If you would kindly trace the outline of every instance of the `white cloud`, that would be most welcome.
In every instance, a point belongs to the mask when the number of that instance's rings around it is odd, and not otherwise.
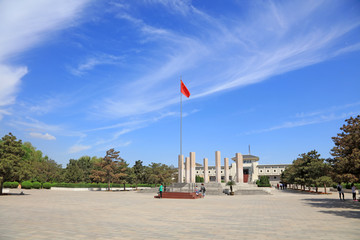
[[[322,115],[314,117],[302,119],[301,120],[291,121],[285,122],[279,125],[268,128],[257,130],[252,131],[245,133],[245,135],[256,134],[261,133],[270,132],[282,129],[286,129],[304,126],[309,125],[318,124],[328,122],[335,120],[344,119],[348,118],[352,116],[353,117],[359,114],[359,112],[347,112],[349,113],[345,113],[337,114],[333,113],[325,115]]]
[[[71,147],[70,147],[68,151],[68,153],[75,153],[87,150],[91,148],[91,146],[81,145],[75,145]]]
[[[3,65],[0,62],[0,107],[3,107],[14,103],[16,98],[16,94],[18,90],[20,84],[20,80],[27,72],[27,68],[25,67],[11,67]]]
[[[59,0],[55,1],[39,0],[35,1],[29,0],[20,0],[16,1],[0,1],[0,8],[0,61],[3,61],[32,47],[48,37],[50,33],[75,25],[75,21],[80,15],[81,10],[83,10],[89,0],[81,0],[77,1],[67,0]]]
[[[12,66],[9,62],[15,57],[20,54],[48,38],[50,34],[58,30],[66,28],[75,25],[74,20],[80,16],[80,12],[89,0],[70,1],[72,0],[59,0],[55,1],[39,0],[35,1],[27,0],[19,0],[17,1],[1,1],[0,4],[0,84],[0,107],[14,104],[21,80],[28,72],[27,67]]]
[[[75,75],[77,76],[81,76],[95,67],[99,65],[113,65],[120,64],[123,58],[118,56],[115,56],[107,54],[101,54],[90,57],[86,59],[75,68],[70,68],[70,72]]]
[[[29,134],[31,137],[38,138],[46,140],[56,140],[56,138],[48,133],[44,134],[35,132],[32,132]]]
[[[279,3],[267,2],[261,5],[249,4],[250,8],[243,15],[215,18],[196,8],[189,2],[158,0],[147,3],[159,3],[168,8],[181,19],[185,17],[195,19],[194,23],[184,22],[192,31],[168,29],[157,23],[156,28],[144,19],[132,15],[129,7],[116,15],[133,23],[143,35],[145,39],[155,39],[157,44],[155,61],[146,62],[149,70],[143,71],[143,75],[121,85],[121,95],[116,93],[108,96],[96,103],[95,108],[100,115],[104,114],[108,117],[128,117],[158,111],[179,102],[177,81],[182,73],[192,73],[184,78],[192,95],[189,100],[195,99],[261,82],[274,76],[325,61],[341,54],[359,50],[359,43],[356,38],[344,47],[342,43],[343,37],[351,35],[360,25],[360,17],[355,14],[349,14],[346,19],[335,13],[339,11],[345,11],[347,6],[340,1],[335,1],[330,4],[324,1],[290,2]]]

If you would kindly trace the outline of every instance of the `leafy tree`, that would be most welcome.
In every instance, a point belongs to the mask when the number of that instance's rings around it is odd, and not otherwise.
[[[66,182],[75,183],[81,182],[84,177],[84,173],[82,169],[79,167],[78,162],[77,160],[71,159],[70,159],[68,164],[67,165],[65,174],[65,178]]]
[[[60,164],[58,164],[53,160],[48,158],[48,156],[45,156],[41,162],[36,162],[34,163],[35,171],[35,177],[32,179],[43,183],[48,182],[61,182],[62,178],[61,179],[62,172],[62,168]]]
[[[23,157],[25,153],[22,147],[22,140],[16,140],[16,137],[10,133],[2,138],[0,142],[0,194],[2,194],[3,182],[6,181],[12,181],[19,180],[20,177],[22,177],[20,171],[22,164]]]
[[[95,168],[96,169],[92,170],[92,173],[90,177],[95,181],[100,182],[107,182],[108,184],[108,190],[110,190],[110,183],[113,182],[119,182],[126,177],[127,174],[125,172],[127,167],[125,161],[121,158],[119,156],[120,151],[116,151],[113,149],[111,149],[106,152],[106,156],[103,158],[101,162],[97,163],[95,163]]]
[[[91,182],[90,177],[91,171],[92,171],[94,167],[94,163],[90,157],[88,156],[82,156],[77,160],[77,164],[80,169],[81,169],[82,173],[82,177],[81,182],[85,182],[87,183]]]
[[[319,177],[317,180],[316,178],[316,182],[317,186],[323,185],[325,190],[325,193],[327,193],[326,191],[326,187],[332,185],[333,183],[333,179],[332,181],[331,177],[327,176],[323,176]]]
[[[324,158],[320,158],[320,154],[316,150],[312,150],[311,152],[305,153],[299,155],[300,157],[293,161],[292,165],[291,165],[283,172],[281,176],[281,180],[285,183],[295,184],[299,184],[305,191],[305,186],[311,187],[313,184],[316,188],[316,192],[319,185],[325,185],[325,188],[329,183],[329,178],[330,166],[324,162]]]
[[[146,168],[147,167],[143,166],[143,162],[141,160],[137,160],[134,165],[132,169],[135,176],[134,181],[136,185],[140,183],[145,183],[145,170]]]
[[[333,173],[335,181],[350,182],[356,182],[360,181],[360,114],[355,118],[351,117],[345,120],[346,124],[345,124],[339,129],[343,132],[338,133],[336,137],[332,137],[335,145],[331,150],[331,155],[335,158],[327,160],[331,165],[333,169]]]
[[[176,173],[176,169],[171,168],[165,164],[157,163],[151,163],[145,170],[145,174],[147,183],[158,184],[162,183],[167,184],[172,183],[174,178],[174,174]]]

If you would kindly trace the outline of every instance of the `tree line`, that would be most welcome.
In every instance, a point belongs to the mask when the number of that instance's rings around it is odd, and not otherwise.
[[[174,167],[159,163],[152,163],[145,167],[141,160],[136,161],[133,167],[130,167],[128,163],[118,155],[120,152],[113,149],[107,151],[105,157],[101,158],[97,157],[83,156],[78,159],[70,159],[65,169],[59,164],[38,150],[29,142],[23,142],[10,133],[0,139],[0,195],[2,192],[3,183],[7,181],[14,181],[19,182],[28,181],[44,183],[46,182],[87,183],[108,183],[109,188],[111,183],[149,184],[172,183],[176,176],[176,170]]]
[[[341,132],[337,134],[337,136],[332,138],[335,146],[330,151],[332,157],[327,159],[321,158],[317,151],[313,150],[307,153],[300,154],[298,158],[281,174],[281,181],[285,183],[300,185],[305,191],[305,186],[313,186],[317,187],[322,186],[326,187],[336,182],[349,183],[353,183],[360,182],[360,114],[356,118],[351,117],[345,120],[345,124],[340,128]]]

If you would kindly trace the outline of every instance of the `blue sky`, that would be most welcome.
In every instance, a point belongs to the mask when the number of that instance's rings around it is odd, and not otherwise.
[[[209,164],[214,164],[214,151],[220,150],[223,157],[233,157],[237,151],[247,155],[251,144],[251,154],[259,156],[261,164],[291,163],[299,154],[315,149],[324,157],[328,157],[333,144],[331,138],[337,134],[347,118],[360,114],[360,1],[355,1],[192,1],[158,0],[130,1],[47,0],[25,1],[0,0],[0,136],[11,132],[20,139],[27,141],[64,166],[71,159],[86,155],[102,157],[108,149],[115,148],[130,165],[140,159],[146,164],[157,162],[176,165],[179,152],[180,120],[180,75],[191,93],[190,99],[183,97],[183,153],[187,156],[190,151],[195,151],[198,164],[205,157],[209,158]]]

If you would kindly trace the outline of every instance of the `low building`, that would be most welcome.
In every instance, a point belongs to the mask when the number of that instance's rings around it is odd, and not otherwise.
[[[243,155],[243,175],[244,183],[254,183],[262,176],[268,176],[271,184],[275,185],[280,182],[280,175],[286,168],[290,164],[284,164],[262,165],[258,165],[259,157],[252,155]],[[208,166],[208,173],[210,182],[216,182],[216,171],[215,166]],[[229,180],[234,180],[236,177],[236,163],[234,162],[229,165]],[[204,177],[204,167],[200,164],[196,163],[195,172],[196,176]],[[224,181],[225,175],[224,166],[221,166],[221,180]]]

